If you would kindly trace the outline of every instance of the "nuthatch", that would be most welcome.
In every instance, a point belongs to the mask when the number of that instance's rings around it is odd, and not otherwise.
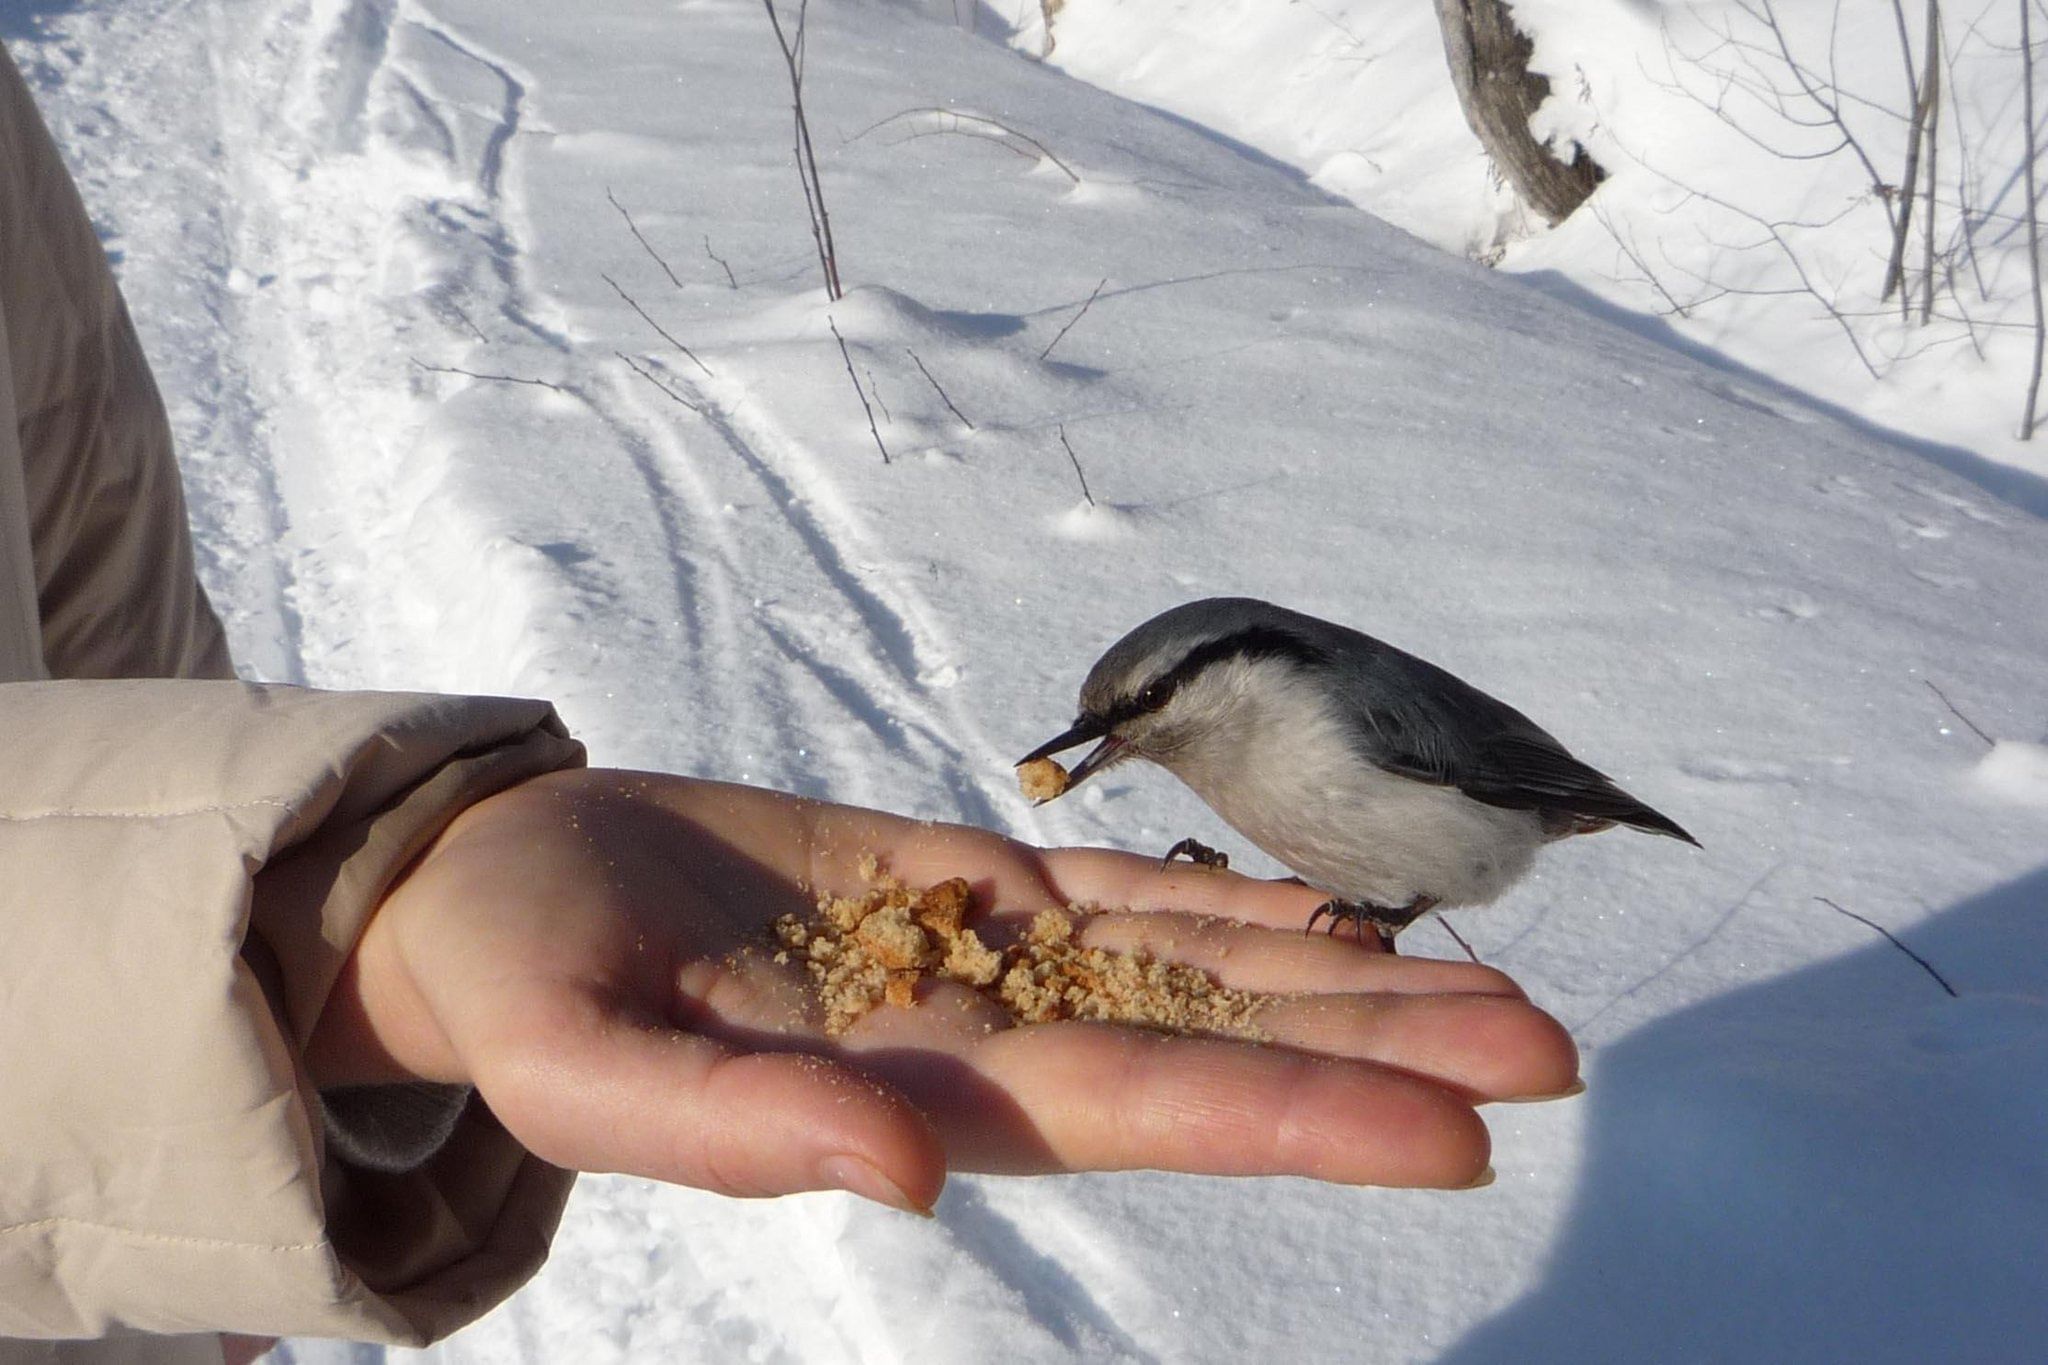
[[[1086,676],[1074,725],[1019,761],[1029,763],[1092,740],[1101,741],[1068,775],[1068,787],[1131,757],[1146,758],[1174,773],[1234,829],[1332,899],[1310,917],[1373,927],[1389,949],[1397,932],[1434,909],[1490,902],[1524,875],[1542,843],[1621,825],[1698,844],[1680,825],[1627,794],[1517,710],[1421,659],[1351,629],[1251,598],[1212,598],[1177,606],[1143,623],[1109,648]],[[1224,860],[1185,839],[1166,858],[1192,850],[1200,861]]]

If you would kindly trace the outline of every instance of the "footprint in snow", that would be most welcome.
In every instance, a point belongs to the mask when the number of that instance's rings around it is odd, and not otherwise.
[[[1754,609],[1753,615],[1763,619],[1788,622],[1810,620],[1818,616],[1821,610],[1819,604],[1806,594],[1794,590],[1782,595],[1781,601]]]

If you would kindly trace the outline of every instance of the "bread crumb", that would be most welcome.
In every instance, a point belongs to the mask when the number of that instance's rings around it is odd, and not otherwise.
[[[1049,801],[1063,794],[1069,787],[1069,773],[1056,761],[1049,758],[1040,758],[1018,765],[1017,771],[1020,788],[1024,796],[1035,801]]]
[[[1086,947],[1079,942],[1074,917],[1057,909],[1039,912],[1021,941],[1001,949],[991,948],[966,924],[973,902],[971,887],[958,877],[921,890],[907,887],[867,856],[859,866],[868,888],[857,896],[821,896],[814,919],[785,915],[774,925],[779,961],[801,961],[823,1006],[827,1033],[839,1035],[880,1004],[912,1008],[920,981],[956,981],[1001,1004],[1018,1024],[1087,1020],[1131,1024],[1174,1033],[1266,1040],[1255,1018],[1271,997],[1223,986],[1201,969],[1158,961],[1149,955]]]

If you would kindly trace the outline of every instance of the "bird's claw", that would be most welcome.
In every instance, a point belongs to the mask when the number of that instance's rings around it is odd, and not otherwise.
[[[1390,954],[1397,953],[1395,938],[1401,931],[1434,908],[1438,902],[1434,897],[1420,896],[1405,906],[1393,907],[1334,898],[1317,907],[1311,914],[1303,932],[1312,932],[1317,923],[1327,914],[1330,922],[1326,932],[1334,935],[1339,924],[1347,922],[1353,925],[1357,939],[1362,945],[1367,927],[1374,931],[1382,948]]]
[[[1177,859],[1183,856],[1196,865],[1217,870],[1227,870],[1229,866],[1229,854],[1208,846],[1193,838],[1183,838],[1174,844],[1161,859],[1160,870],[1165,871]]]

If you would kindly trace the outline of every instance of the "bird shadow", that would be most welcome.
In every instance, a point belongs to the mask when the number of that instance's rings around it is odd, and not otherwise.
[[[1579,1190],[1540,1283],[1445,1352],[1444,1362],[1859,1360],[1864,1362],[2034,1359],[2048,1334],[2048,1297],[2039,1293],[2039,1268],[2048,1262],[2048,1019],[2048,867],[1935,915],[1906,935],[1961,991],[1953,999],[1887,942],[1708,1001],[1653,1023],[1598,1051],[1587,1098],[1592,1105]]]

